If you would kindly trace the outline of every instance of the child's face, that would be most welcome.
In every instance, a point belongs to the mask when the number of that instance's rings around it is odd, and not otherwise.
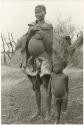
[[[41,9],[35,11],[35,17],[38,19],[36,20],[42,21],[40,20],[44,20],[45,14],[44,10],[39,10]]]

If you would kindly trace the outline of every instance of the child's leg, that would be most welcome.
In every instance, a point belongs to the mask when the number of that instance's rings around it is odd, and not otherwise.
[[[55,124],[59,124],[60,117],[61,113],[61,107],[62,101],[59,97],[57,100],[54,96],[55,108],[55,113],[56,119]]]
[[[62,108],[62,114],[64,117],[64,122],[65,120],[67,124],[68,122],[68,113],[67,109],[68,101],[68,94],[67,91],[62,99],[62,105],[61,110]]]

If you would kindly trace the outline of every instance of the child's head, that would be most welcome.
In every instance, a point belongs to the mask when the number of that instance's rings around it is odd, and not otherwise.
[[[53,66],[53,72],[57,73],[55,74],[62,73],[66,66],[67,66],[67,62],[65,61],[61,61],[63,60],[59,61],[55,64]]]
[[[69,45],[71,45],[71,40],[70,35],[69,37],[68,35],[64,37],[64,39],[67,43],[68,42]]]
[[[37,5],[35,8],[35,18],[36,16],[37,20],[40,20],[38,21],[44,20],[44,19],[46,13],[46,9],[44,5]]]

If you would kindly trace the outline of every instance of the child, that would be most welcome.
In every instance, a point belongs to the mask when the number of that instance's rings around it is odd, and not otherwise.
[[[53,67],[53,73],[51,75],[51,91],[54,97],[56,112],[56,124],[58,124],[60,119],[61,110],[65,111],[67,116],[67,111],[66,113],[67,109],[68,95],[68,76],[63,73],[63,70],[66,66],[66,62],[64,61],[59,61],[59,66],[58,64],[57,69],[55,65]],[[66,119],[67,121],[67,118]]]

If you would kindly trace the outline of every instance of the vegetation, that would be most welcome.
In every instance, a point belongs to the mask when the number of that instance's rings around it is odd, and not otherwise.
[[[55,26],[54,25],[54,30],[53,47],[53,62],[58,64],[59,61],[61,60],[65,60],[70,65],[78,68],[82,68],[83,66],[83,33],[79,31],[79,36],[78,36],[76,41],[73,42],[74,34],[75,30],[76,32],[76,28],[71,22],[71,18],[68,18],[63,21],[61,18],[60,14],[57,18],[57,22]],[[6,37],[2,34],[1,33],[1,37],[3,45],[2,60],[4,60],[3,63],[9,63],[9,61],[12,66],[14,66],[19,67],[20,65],[21,59],[22,57],[20,47],[21,49],[21,45],[24,40],[24,43],[26,39],[26,35],[23,35],[15,44],[14,39],[12,33],[10,35],[8,32],[8,39],[6,39]],[[71,40],[67,41],[65,39],[66,36],[70,36]],[[14,51],[17,44],[19,47],[15,52],[14,54]],[[6,49],[7,47],[7,51]]]

